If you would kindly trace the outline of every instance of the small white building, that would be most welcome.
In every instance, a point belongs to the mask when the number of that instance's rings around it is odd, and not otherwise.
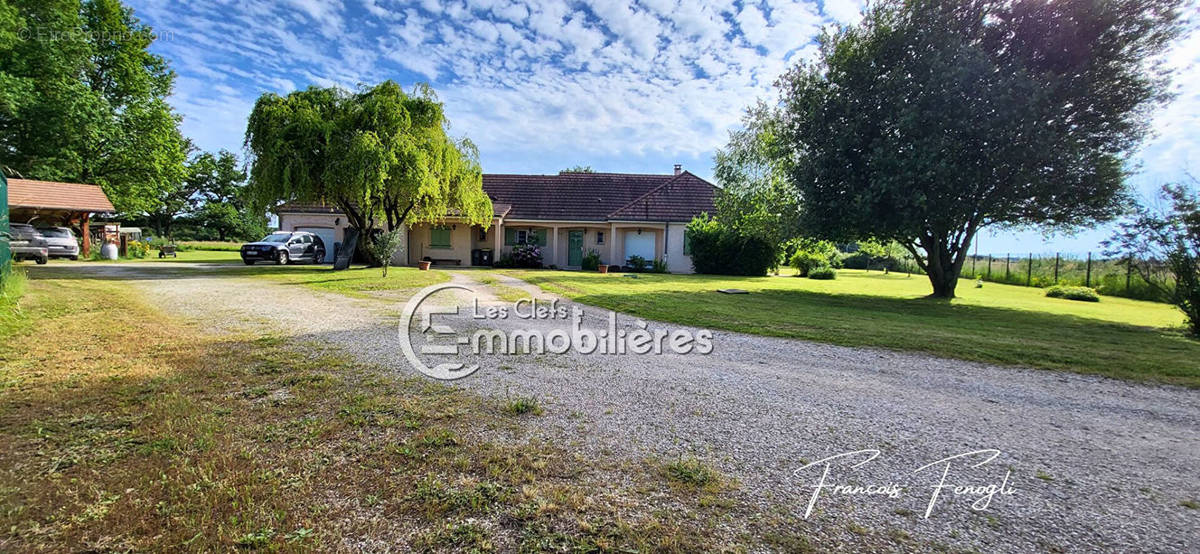
[[[542,248],[544,265],[577,270],[587,254],[594,251],[605,265],[626,265],[631,256],[664,260],[672,273],[691,273],[692,266],[684,231],[687,224],[700,213],[714,213],[716,186],[676,166],[675,174],[659,175],[602,173],[563,173],[556,175],[528,175],[484,174],[482,186],[493,202],[493,218],[489,228],[467,224],[451,216],[441,225],[416,224],[407,229],[407,241],[393,259],[394,263],[413,265],[422,260],[448,265],[490,265],[519,245],[536,244]],[[287,202],[276,209],[281,231],[308,231],[321,236],[327,246],[342,242],[350,223],[335,207]],[[333,261],[334,247],[327,248],[327,261]]]

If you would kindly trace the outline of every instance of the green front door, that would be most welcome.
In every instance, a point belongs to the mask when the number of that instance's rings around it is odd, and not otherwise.
[[[584,232],[581,230],[573,230],[568,232],[568,266],[581,266],[583,255],[583,240]]]

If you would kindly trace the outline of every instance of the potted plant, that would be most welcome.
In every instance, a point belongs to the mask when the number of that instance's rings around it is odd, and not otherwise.
[[[419,270],[424,271],[428,271],[430,268],[432,262],[428,260],[423,260],[418,263]]]
[[[597,268],[598,272],[602,274],[607,274],[608,272],[609,266],[606,264],[601,264],[597,266]]]

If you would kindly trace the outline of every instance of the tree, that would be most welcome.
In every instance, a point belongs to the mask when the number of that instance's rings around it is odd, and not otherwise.
[[[800,221],[814,235],[841,241],[871,239],[900,241],[930,278],[934,297],[952,297],[971,242],[981,228],[996,225],[1071,229],[1115,218],[1128,202],[1125,159],[1144,137],[1152,108],[1168,99],[1166,75],[1155,61],[1180,30],[1180,0],[1032,0],[998,1],[881,0],[865,13],[861,24],[823,35],[816,62],[797,66],[780,79],[782,95],[778,117],[789,178],[803,200]]]
[[[236,155],[223,150],[216,155],[207,152],[199,155],[189,164],[190,175],[188,180],[189,188],[194,189],[199,202],[190,219],[198,226],[215,233],[217,240],[256,238],[264,235],[266,225],[264,211],[250,202],[246,188],[247,174],[240,166]]]
[[[406,236],[402,230],[397,229],[389,231],[378,231],[368,245],[372,255],[380,262],[382,269],[382,277],[386,278],[388,269],[391,264],[392,257],[396,251],[403,243]]]
[[[715,178],[722,187],[715,200],[717,215],[721,222],[741,233],[760,237],[771,244],[780,245],[801,235],[798,227],[800,199],[788,181],[786,155],[778,132],[779,120],[772,108],[761,102],[748,109],[743,119],[743,128],[732,132],[727,146],[717,151],[715,157]]]
[[[577,166],[570,167],[560,171],[559,173],[560,175],[570,173],[595,173],[595,170],[589,165],[575,165]]]
[[[249,118],[245,143],[250,156],[250,194],[265,206],[281,201],[329,202],[339,207],[362,236],[374,240],[374,230],[385,224],[389,232],[411,222],[441,222],[451,213],[470,224],[489,225],[492,217],[492,203],[482,189],[482,175],[475,146],[467,139],[456,140],[449,137],[443,107],[428,85],[419,85],[408,95],[394,82],[390,81],[353,93],[337,88],[311,88],[284,96],[266,94],[259,98]]]
[[[1163,186],[1159,196],[1165,206],[1158,209],[1139,205],[1130,219],[1119,225],[1119,230],[1105,243],[1106,255],[1123,257],[1125,263],[1153,288],[1182,310],[1187,318],[1189,332],[1200,339],[1200,195],[1197,191],[1197,178],[1191,177],[1191,186],[1176,184]]]
[[[178,184],[185,177],[186,148],[178,128],[179,118],[166,102],[175,78],[164,59],[147,51],[155,37],[152,29],[136,20],[131,10],[116,0],[0,0],[0,161],[26,177],[100,184],[119,212],[134,214],[157,210],[164,190]]]

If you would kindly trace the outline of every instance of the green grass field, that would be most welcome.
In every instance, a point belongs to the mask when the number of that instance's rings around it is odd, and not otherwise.
[[[616,274],[552,271],[507,271],[511,275],[583,303],[656,320],[770,336],[789,337],[850,346],[873,346],[923,352],[960,359],[1098,374],[1120,378],[1200,387],[1200,342],[1182,336],[1183,315],[1171,305],[1105,296],[1098,304],[1046,298],[1043,289],[989,283],[977,290],[973,281],[962,280],[955,301],[928,299],[929,283],[923,276],[844,270],[832,282],[790,277],[742,277],[641,274],[635,279]],[[714,292],[727,287],[748,290],[749,295],[728,295]]]

